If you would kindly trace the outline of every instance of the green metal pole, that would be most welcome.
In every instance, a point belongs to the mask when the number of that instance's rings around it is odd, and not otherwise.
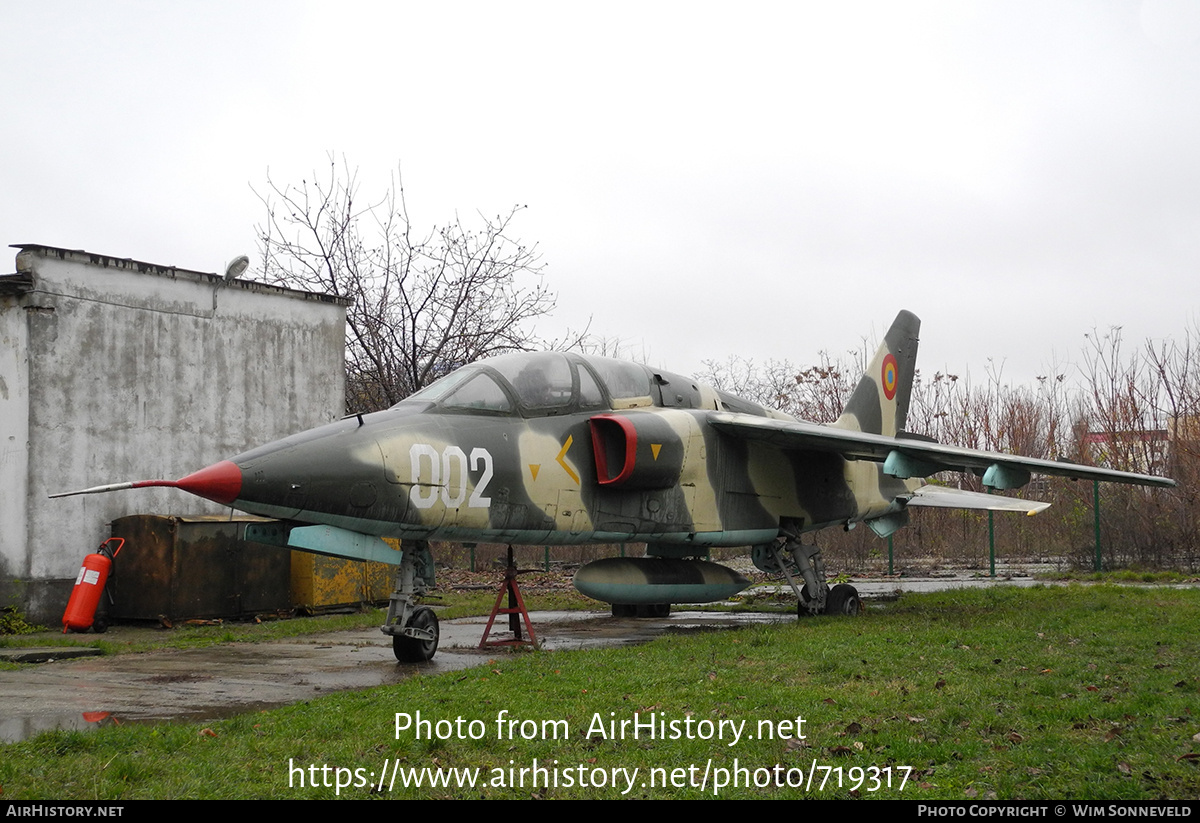
[[[994,579],[996,575],[995,568],[994,524],[994,511],[988,509],[989,552],[990,576]],[[987,491],[990,495],[995,490],[991,487],[988,487]]]
[[[1095,548],[1094,563],[1094,571],[1098,572],[1102,571],[1101,541],[1100,530],[1100,510],[1099,481],[1094,479],[1093,484],[1094,531]]]
[[[476,572],[475,549],[473,545],[469,548],[470,558],[470,568],[471,572]]]
[[[550,570],[550,547],[545,545],[544,550],[544,569],[547,574]]]
[[[893,557],[893,535],[888,535],[888,575],[891,576],[894,574]]]
[[[994,527],[994,512],[989,509],[988,514],[989,538],[989,549],[990,577],[996,578],[995,563]]]

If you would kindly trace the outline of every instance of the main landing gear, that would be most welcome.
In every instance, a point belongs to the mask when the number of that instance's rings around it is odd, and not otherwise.
[[[438,620],[432,609],[417,605],[416,600],[434,586],[434,565],[427,541],[414,541],[403,545],[403,558],[397,571],[386,620],[380,631],[392,636],[394,656],[401,662],[425,662],[432,659],[438,647],[440,636]]]
[[[820,614],[855,616],[862,610],[861,598],[854,586],[840,583],[831,589],[825,581],[825,569],[819,546],[802,544],[798,534],[781,529],[781,542],[754,547],[752,556],[757,567],[770,573],[783,573],[797,598],[797,614],[799,618]]]
[[[831,589],[826,600],[825,613],[832,615],[856,616],[862,611],[862,604],[856,588],[849,584],[838,584]]]

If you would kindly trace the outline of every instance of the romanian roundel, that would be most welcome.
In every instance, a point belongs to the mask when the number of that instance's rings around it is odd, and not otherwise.
[[[896,393],[898,377],[898,365],[896,359],[893,354],[889,353],[884,357],[881,374],[882,384],[885,396],[889,401],[893,399]]]

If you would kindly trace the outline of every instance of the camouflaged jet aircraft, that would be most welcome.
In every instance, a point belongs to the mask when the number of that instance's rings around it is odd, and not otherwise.
[[[392,636],[395,654],[401,660],[429,660],[440,640],[437,618],[417,601],[434,583],[430,540],[549,545],[624,542],[646,542],[647,558],[605,560],[581,569],[576,582],[581,591],[613,604],[614,614],[663,614],[672,602],[701,602],[726,597],[748,584],[737,572],[699,559],[713,546],[749,546],[756,567],[785,576],[798,598],[798,614],[857,614],[859,597],[852,585],[827,586],[819,547],[801,543],[801,534],[835,526],[850,528],[863,521],[882,537],[907,524],[909,507],[931,506],[1038,512],[1048,504],[926,485],[921,478],[946,470],[976,472],[991,489],[1018,489],[1035,473],[1173,487],[1165,478],[943,445],[904,430],[915,366],[920,320],[905,310],[897,316],[839,419],[831,425],[810,424],[674,374],[635,363],[562,352],[508,354],[464,366],[384,412],[357,415],[249,451],[175,481],[142,481],[98,487],[68,494],[168,485],[280,523],[251,528],[247,538],[342,557],[379,560],[400,566],[384,632]],[[381,538],[400,538],[404,550],[394,551]]]

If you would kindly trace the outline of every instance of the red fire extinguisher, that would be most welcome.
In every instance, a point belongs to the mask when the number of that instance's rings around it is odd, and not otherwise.
[[[124,538],[110,538],[100,545],[96,552],[85,557],[63,617],[63,631],[85,632],[93,626],[94,616],[111,569],[113,560],[124,544]],[[97,631],[103,631],[98,624]]]

